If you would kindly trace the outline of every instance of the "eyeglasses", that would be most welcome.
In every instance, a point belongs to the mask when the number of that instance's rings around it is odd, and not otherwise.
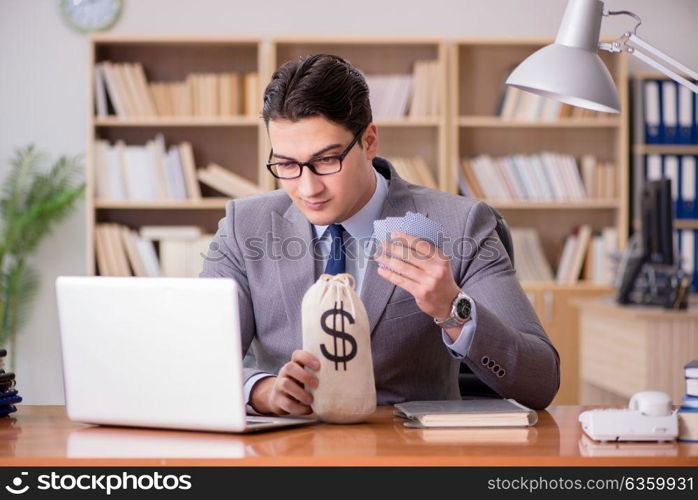
[[[270,152],[269,159],[266,166],[272,175],[278,179],[293,179],[298,178],[302,175],[303,167],[306,166],[316,175],[331,175],[340,172],[342,168],[342,163],[344,159],[361,136],[366,127],[363,127],[354,137],[351,143],[340,154],[334,155],[330,155],[312,159],[306,162],[289,161],[285,162],[270,162],[273,155],[273,148]]]

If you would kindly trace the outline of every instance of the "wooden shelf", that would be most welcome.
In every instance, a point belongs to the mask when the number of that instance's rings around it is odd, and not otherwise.
[[[167,210],[171,209],[182,210],[180,209],[195,210],[224,209],[229,198],[219,197],[205,197],[200,200],[183,201],[177,200],[148,202],[148,201],[141,202],[129,201],[95,200],[95,208],[100,209],[137,210],[158,210],[163,209]]]
[[[108,117],[104,118],[94,117],[94,125],[102,127],[210,127],[245,126],[256,127],[260,124],[260,119],[254,117],[242,116],[236,116],[232,117],[163,117],[141,118],[128,118]]]
[[[680,229],[698,229],[698,219],[688,219],[676,218],[674,221],[675,228]],[[639,220],[635,220],[637,225],[639,228]]]
[[[563,210],[590,209],[619,209],[619,202],[616,200],[605,200],[590,199],[586,200],[564,201],[517,201],[495,200],[484,200],[490,205],[498,209],[509,210],[538,210],[542,209]]]
[[[635,144],[632,151],[636,154],[661,154],[684,155],[698,155],[698,145],[662,144],[653,145],[641,144]]]
[[[621,125],[620,119],[616,118],[570,118],[551,121],[543,121],[505,120],[496,116],[460,116],[457,124],[461,127],[513,128],[568,128],[572,129],[577,128],[615,128]]]

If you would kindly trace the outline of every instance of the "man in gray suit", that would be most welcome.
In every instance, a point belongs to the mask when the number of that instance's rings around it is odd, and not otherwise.
[[[459,365],[465,362],[475,375],[496,393],[538,410],[547,407],[559,388],[559,358],[515,276],[510,260],[495,230],[496,218],[486,203],[411,184],[399,177],[390,163],[378,156],[378,132],[372,118],[367,85],[361,73],[338,56],[317,55],[285,64],[276,71],[266,89],[262,113],[272,145],[267,168],[281,183],[282,189],[258,196],[228,201],[200,277],[232,277],[238,282],[243,351],[248,352],[245,365],[245,393],[251,413],[305,415],[311,413],[312,396],[304,387],[318,385],[319,360],[302,349],[301,298],[321,273],[350,272],[355,278],[357,290],[368,312],[378,404],[389,404],[412,400],[460,399],[458,383]],[[409,211],[423,214],[444,226],[445,233],[460,243],[439,248],[405,233],[398,233],[371,255],[366,251],[375,219],[403,216]]]

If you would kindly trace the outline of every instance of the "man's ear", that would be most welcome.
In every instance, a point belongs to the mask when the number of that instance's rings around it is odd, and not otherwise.
[[[362,140],[362,144],[365,150],[367,159],[372,161],[376,157],[378,153],[378,142],[379,144],[377,128],[374,123],[370,123],[366,129],[363,134]]]

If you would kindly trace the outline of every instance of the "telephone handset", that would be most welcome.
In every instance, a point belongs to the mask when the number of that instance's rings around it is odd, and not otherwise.
[[[631,397],[628,409],[622,409],[614,408],[590,410],[580,413],[579,420],[585,433],[593,439],[604,441],[667,441],[675,439],[678,435],[678,420],[676,411],[672,409],[672,402],[669,395],[660,391],[643,391],[635,394]]]
[[[629,404],[629,409],[640,411],[643,415],[652,416],[664,416],[672,414],[672,402],[670,396],[666,393],[659,391],[643,391],[635,394],[631,397]]]

